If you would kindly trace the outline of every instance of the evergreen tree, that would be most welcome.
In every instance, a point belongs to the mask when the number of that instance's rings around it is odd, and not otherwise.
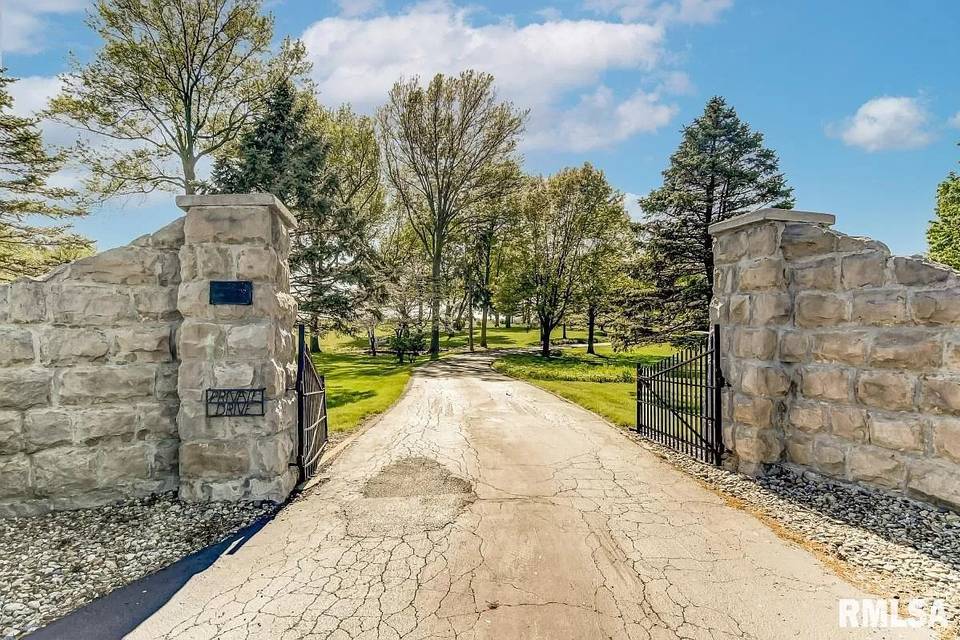
[[[60,221],[86,214],[84,208],[66,203],[76,196],[75,191],[47,184],[49,178],[64,165],[63,154],[50,154],[45,150],[37,119],[17,116],[10,112],[14,103],[6,87],[15,81],[6,74],[6,69],[0,69],[0,282],[22,276],[39,275],[56,265],[87,254],[92,250],[91,241],[72,233],[68,225],[38,226],[35,222],[37,217]]]
[[[936,219],[930,222],[927,232],[927,238],[929,249],[929,257],[933,260],[960,270],[960,176],[952,172],[937,188]]]
[[[751,129],[720,96],[708,101],[702,115],[684,129],[681,144],[671,157],[669,166],[663,173],[663,185],[639,200],[647,219],[637,227],[643,255],[635,262],[633,273],[635,284],[620,303],[621,315],[616,325],[615,341],[621,346],[653,339],[681,340],[692,331],[708,329],[708,309],[713,282],[713,245],[707,229],[710,225],[744,212],[767,206],[790,208],[793,204],[792,191],[779,168],[776,153],[764,146],[762,134]]]
[[[272,193],[287,205],[298,219],[298,228],[293,232],[290,259],[292,293],[297,299],[301,313],[312,325],[314,336],[325,328],[344,328],[353,318],[372,283],[370,267],[373,258],[370,226],[354,207],[338,202],[336,177],[328,168],[329,146],[322,136],[320,122],[323,115],[311,92],[299,92],[290,82],[279,85],[269,98],[265,114],[241,138],[232,152],[217,159],[212,173],[215,191],[235,193],[255,191]]]

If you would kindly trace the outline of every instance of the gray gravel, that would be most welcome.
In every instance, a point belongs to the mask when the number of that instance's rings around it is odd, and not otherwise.
[[[960,622],[960,514],[889,494],[827,479],[811,473],[778,468],[765,477],[754,479],[694,460],[628,431],[629,435],[643,446],[724,495],[738,499],[747,508],[778,524],[800,538],[813,543],[818,550],[853,570],[853,577],[883,597],[920,597],[945,599],[950,621]]]
[[[269,503],[218,503],[192,504],[179,501],[173,493],[131,500],[93,509],[52,513],[36,517],[0,519],[0,638],[16,638],[58,618],[106,593],[158,570],[194,552],[219,541],[261,517],[275,512],[277,507]]]

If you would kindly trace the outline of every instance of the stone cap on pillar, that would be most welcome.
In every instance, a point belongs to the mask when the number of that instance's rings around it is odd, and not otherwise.
[[[822,226],[832,226],[837,218],[832,214],[773,208],[763,208],[739,215],[723,221],[712,224],[708,227],[708,232],[713,235],[751,224],[766,221],[797,222],[807,223]]]
[[[296,219],[279,199],[271,193],[245,193],[241,194],[214,194],[192,195],[176,195],[176,205],[186,212],[192,207],[241,206],[263,206],[267,207],[280,218],[289,229],[294,229],[298,226]]]

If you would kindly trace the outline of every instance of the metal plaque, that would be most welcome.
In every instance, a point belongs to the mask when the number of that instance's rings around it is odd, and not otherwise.
[[[264,416],[264,388],[257,389],[206,389],[206,417],[253,416]]]
[[[209,302],[212,305],[251,305],[252,301],[253,283],[250,281],[210,281]]]

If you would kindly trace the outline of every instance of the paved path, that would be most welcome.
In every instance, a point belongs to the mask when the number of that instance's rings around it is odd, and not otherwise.
[[[171,600],[129,636],[133,638],[219,639],[382,638],[530,639],[823,638],[929,637],[904,633],[837,629],[837,598],[865,595],[838,579],[803,549],[781,540],[752,516],[735,509],[592,415],[533,387],[495,374],[485,356],[462,356],[419,369],[406,396],[380,422],[357,439],[327,471],[330,479],[290,506],[233,555],[221,556],[211,568],[193,577]]]

